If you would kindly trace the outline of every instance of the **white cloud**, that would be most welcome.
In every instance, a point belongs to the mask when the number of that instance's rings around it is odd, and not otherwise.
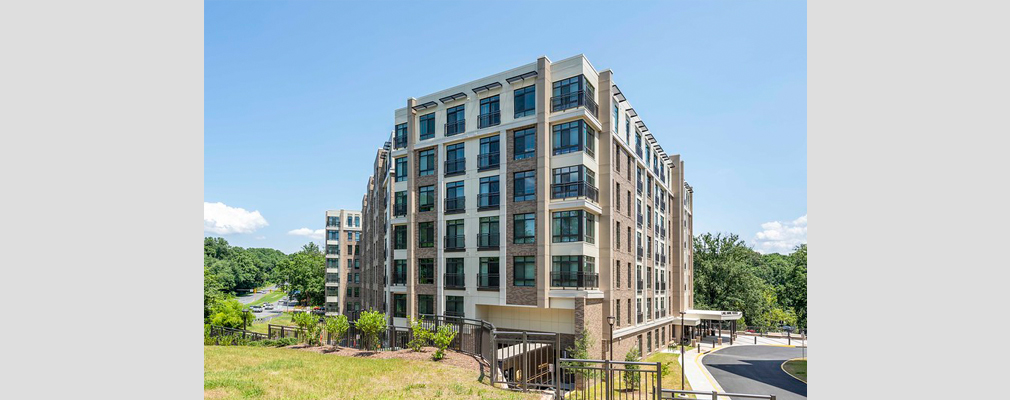
[[[288,232],[289,235],[309,237],[308,238],[319,240],[323,239],[325,233],[324,229],[318,229],[314,230],[307,228],[299,228]]]
[[[807,242],[806,236],[807,230],[807,215],[804,215],[792,221],[772,221],[761,224],[762,231],[757,233],[755,237],[755,250],[763,254],[775,253],[788,254],[792,252],[794,247]]]
[[[254,233],[257,229],[270,225],[257,210],[250,212],[242,208],[230,207],[220,202],[214,203],[204,202],[204,231],[224,235],[239,233]]]
[[[263,240],[267,238],[264,236],[258,236],[254,238],[257,240]]]

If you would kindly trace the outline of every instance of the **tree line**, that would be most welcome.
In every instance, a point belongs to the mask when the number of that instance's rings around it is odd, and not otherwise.
[[[738,322],[750,327],[766,328],[784,325],[807,327],[807,245],[803,244],[794,248],[792,253],[786,255],[776,254],[760,254],[749,247],[735,234],[714,234],[706,233],[694,238],[694,308],[734,311],[743,311],[744,317]]]

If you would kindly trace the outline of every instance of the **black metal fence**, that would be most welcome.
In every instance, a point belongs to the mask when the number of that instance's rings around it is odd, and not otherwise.
[[[662,392],[662,368],[660,362],[642,362],[572,359],[563,358],[559,360],[560,381],[556,388],[555,397],[559,399],[659,399]]]
[[[776,400],[776,395],[762,395],[735,393],[731,393],[712,391],[708,392],[704,391],[682,390],[662,389],[660,399],[670,399],[674,400],[685,399],[708,399],[715,400],[735,398],[740,399],[751,399]]]
[[[546,333],[519,331],[492,331],[492,346],[494,350],[490,358],[486,358],[491,364],[491,380],[493,384],[504,384],[513,389],[530,390],[554,390],[558,382],[558,361],[561,357],[560,348],[560,335],[556,333]]]
[[[256,341],[268,339],[268,336],[262,333],[239,329],[211,325],[209,328],[209,336],[217,338],[224,336],[228,336],[245,341]],[[220,344],[220,340],[215,340],[215,343]]]

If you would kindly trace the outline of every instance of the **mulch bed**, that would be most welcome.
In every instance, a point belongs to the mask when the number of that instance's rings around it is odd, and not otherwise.
[[[287,346],[287,348],[314,352],[331,355],[370,358],[380,359],[397,358],[401,359],[436,362],[475,371],[481,371],[481,363],[473,356],[449,350],[446,351],[442,360],[438,361],[433,361],[432,356],[436,349],[433,347],[426,347],[420,352],[415,352],[410,349],[405,349],[393,351],[381,351],[377,352],[365,351],[347,347],[313,346],[312,347],[302,344],[297,345]]]

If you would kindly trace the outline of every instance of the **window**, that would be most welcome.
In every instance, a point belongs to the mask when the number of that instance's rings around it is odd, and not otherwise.
[[[536,267],[535,262],[536,256],[518,256],[513,258],[514,286],[534,287],[536,285],[535,280],[535,275]]]
[[[406,216],[407,212],[407,191],[399,191],[394,193],[394,217],[401,216]]]
[[[615,102],[613,106],[613,115],[611,123],[612,129],[614,133],[615,133],[619,132],[617,127],[619,123],[619,108],[615,99]]]
[[[552,242],[556,243],[561,242],[570,242],[585,241],[589,243],[594,243],[595,237],[595,215],[581,210],[553,212],[552,217],[553,224],[552,229]]]
[[[348,244],[347,247],[347,255],[353,255],[354,253],[354,247],[352,244]]]
[[[636,131],[635,139],[636,153],[641,157],[642,155],[642,147],[641,140],[642,138],[640,133]]]
[[[480,179],[480,188],[478,200],[478,207],[482,209],[498,209],[500,201],[499,184],[499,178],[498,174],[493,176],[485,177]]]
[[[418,294],[417,297],[417,311],[419,315],[435,315],[434,302],[434,295],[422,295]]]
[[[445,248],[447,251],[452,250],[463,250],[465,247],[465,237],[464,220],[459,219],[457,220],[450,220],[446,221],[446,241]]]
[[[339,255],[340,253],[340,249],[339,245],[327,245],[326,248],[326,253],[328,254],[335,255]]]
[[[530,244],[535,243],[535,213],[527,213],[523,214],[514,214],[514,243],[519,244]]]
[[[405,225],[398,225],[393,227],[394,235],[394,250],[406,249],[406,236],[407,230]]]
[[[620,300],[619,298],[616,302],[615,308],[616,312],[616,321],[618,326],[622,325],[621,324],[620,304]]]
[[[327,230],[327,240],[339,240],[339,231],[335,230]]]
[[[584,150],[589,156],[594,156],[595,152],[595,131],[591,128],[583,120],[577,120],[552,126],[553,138],[553,154],[557,155],[570,153]]]
[[[534,115],[535,113],[536,95],[535,85],[531,85],[514,91],[514,118],[517,118]]]
[[[354,222],[355,227],[360,227],[360,216],[355,216],[354,219],[355,224]]]
[[[434,137],[435,129],[435,113],[430,113],[421,116],[419,120],[420,140],[430,139]]]
[[[339,227],[340,226],[340,222],[339,217],[333,216],[328,216],[327,219],[327,226]]]
[[[551,198],[556,199],[560,199],[580,197],[585,197],[593,201],[597,201],[598,197],[598,190],[595,186],[595,173],[584,166],[579,165],[575,166],[563,167],[553,169],[553,178],[551,188],[552,189]]]
[[[516,160],[534,157],[536,153],[536,129],[532,127],[516,131],[513,133],[514,139],[514,158]]]
[[[419,222],[418,225],[418,239],[419,241],[418,246],[421,248],[430,248],[434,247],[434,222]]]
[[[465,210],[464,181],[457,181],[455,182],[450,182],[446,183],[446,189],[445,212],[450,213],[464,212]]]
[[[394,307],[393,316],[400,318],[405,318],[407,313],[406,294],[393,294],[393,299]]]
[[[445,174],[447,176],[465,173],[465,156],[464,143],[458,143],[446,146],[446,151]]]
[[[407,178],[407,157],[400,157],[395,160],[395,182],[405,181]],[[349,221],[347,225],[352,225]]]
[[[615,260],[615,274],[614,274],[616,278],[615,287],[618,288],[620,287],[620,276],[621,278],[620,269],[620,262],[619,260]]]
[[[326,268],[339,268],[339,263],[340,259],[338,258],[328,258],[330,259],[326,259]]]
[[[434,284],[434,258],[419,258],[418,261],[418,284]]]
[[[446,258],[445,288],[465,288],[464,262],[464,258]]]
[[[406,260],[394,260],[394,265],[392,285],[406,285],[407,273]]]
[[[479,128],[481,128],[498,125],[500,124],[499,95],[489,97],[480,100]]]
[[[536,199],[536,182],[535,171],[530,171],[518,172],[514,174],[514,202],[534,200]]]
[[[577,76],[558,81],[553,82],[552,103],[552,111],[561,111],[585,105],[595,116],[597,109],[594,98],[594,88],[585,79],[583,75]]]
[[[395,134],[394,143],[395,149],[405,148],[407,145],[407,123],[395,125]]]
[[[434,185],[425,186],[419,187],[419,195],[418,199],[419,203],[418,206],[419,212],[424,212],[433,210],[435,199],[434,189]]]
[[[491,217],[481,217],[479,221],[478,248],[499,248],[499,216],[493,216]]]
[[[454,316],[463,317],[465,316],[464,309],[464,298],[461,296],[446,296],[446,310],[445,314],[448,316]]]
[[[480,143],[480,152],[478,158],[478,169],[483,170],[495,168],[498,168],[500,163],[499,135],[481,138]]]
[[[435,166],[435,149],[427,149],[429,150],[419,151],[419,176],[425,176],[434,174]]]
[[[327,283],[339,283],[340,281],[340,274],[338,273],[326,273],[325,275],[325,279]]]
[[[620,239],[621,235],[621,224],[618,220],[616,223],[615,236],[615,248],[619,250],[620,249],[621,241]]]
[[[465,104],[446,109],[446,116],[447,122],[445,126],[445,135],[449,136],[462,133],[465,131],[465,114],[464,110]]]
[[[481,257],[478,275],[478,288],[493,288],[497,289],[499,286],[499,257]]]
[[[595,271],[595,258],[588,256],[553,256],[552,269],[551,273],[552,279],[551,285],[555,287],[597,287],[597,275]]]

